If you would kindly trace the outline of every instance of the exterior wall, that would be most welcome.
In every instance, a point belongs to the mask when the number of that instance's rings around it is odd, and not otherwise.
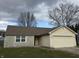
[[[65,35],[70,36],[74,36],[74,33],[73,33],[64,27],[60,28],[57,30],[53,32],[53,31],[50,32],[52,36],[53,35],[60,35],[67,36]]]
[[[50,40],[49,35],[44,36],[40,37],[39,41],[39,45],[42,46],[46,47],[50,47]]]
[[[50,46],[54,48],[58,48],[69,47],[75,47],[76,45],[76,43],[75,34],[74,34],[70,31],[65,28],[61,28],[59,29],[54,32],[51,31],[50,36]]]
[[[4,47],[13,47],[14,45],[15,36],[6,36],[4,40]]]
[[[30,46],[34,46],[34,36],[26,36],[25,38],[25,42],[16,42],[16,36],[6,36],[4,40],[4,48],[9,47],[25,47]]]

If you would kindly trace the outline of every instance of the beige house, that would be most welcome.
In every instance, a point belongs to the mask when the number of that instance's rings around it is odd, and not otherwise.
[[[41,46],[46,47],[56,48],[71,47],[75,47],[76,45],[76,41],[75,37],[76,33],[74,31],[67,27],[59,27],[51,29],[52,28],[28,28],[22,27],[12,26],[8,26],[6,33],[6,35],[4,41],[4,48],[11,47],[28,47],[39,46],[37,47]]]

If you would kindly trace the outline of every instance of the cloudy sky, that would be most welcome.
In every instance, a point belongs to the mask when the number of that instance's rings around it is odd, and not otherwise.
[[[34,12],[35,15],[37,20],[38,20],[38,26],[41,27],[53,27],[47,23],[49,23],[48,19],[49,20],[48,14],[48,10],[49,10],[55,6],[61,1],[59,0],[0,0],[0,29],[3,30],[1,29],[6,29],[7,25],[17,25],[17,19],[20,13],[21,12],[30,10],[30,11]],[[79,2],[79,0],[75,0],[71,1],[73,0],[67,0],[70,2],[75,2],[73,3],[78,4]]]

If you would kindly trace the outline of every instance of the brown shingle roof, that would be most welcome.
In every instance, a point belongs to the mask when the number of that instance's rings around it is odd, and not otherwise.
[[[23,35],[31,36],[34,35],[42,35],[47,34],[53,29],[49,28],[29,28],[25,27],[13,26],[8,26],[7,30],[6,31],[6,35],[9,36],[10,34],[10,36]]]

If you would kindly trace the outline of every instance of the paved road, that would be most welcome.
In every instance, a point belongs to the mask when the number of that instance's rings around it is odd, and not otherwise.
[[[74,47],[70,48],[59,48],[54,50],[58,50],[65,51],[72,53],[77,54],[79,55],[79,48],[77,47]]]

